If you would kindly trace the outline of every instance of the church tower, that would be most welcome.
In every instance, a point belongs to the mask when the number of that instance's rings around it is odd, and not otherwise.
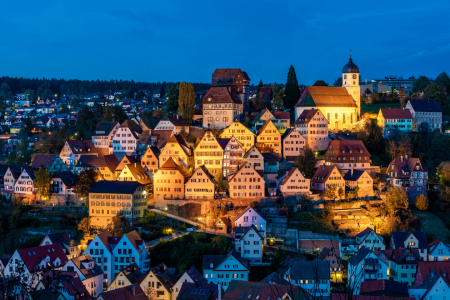
[[[353,63],[350,52],[350,58],[348,63],[343,67],[342,74],[342,86],[346,88],[348,92],[353,98],[358,108],[357,107],[358,118],[361,114],[361,103],[360,92],[361,94],[359,82],[360,79],[359,68]]]

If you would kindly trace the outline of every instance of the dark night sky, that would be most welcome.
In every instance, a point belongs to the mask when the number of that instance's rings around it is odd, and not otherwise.
[[[299,82],[310,86],[316,79],[322,79],[331,84],[339,77],[342,67],[347,63],[350,49],[355,63],[359,66],[363,80],[381,76],[396,75],[405,77],[423,75],[435,77],[442,71],[450,72],[450,20],[448,16],[450,2],[445,0],[425,1],[330,1],[318,0],[305,2],[296,0],[278,1],[191,1],[149,0],[123,1],[36,1],[4,1],[0,14],[0,24],[3,29],[0,35],[1,75],[5,76],[95,79],[129,79],[149,81],[178,81],[209,82],[214,69],[220,67],[239,67],[246,71],[256,85],[261,78],[265,82],[285,82],[289,65],[294,64]]]

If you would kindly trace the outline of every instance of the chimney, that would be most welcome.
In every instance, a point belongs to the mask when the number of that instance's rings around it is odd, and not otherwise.
[[[353,177],[353,168],[351,168],[351,177]]]
[[[376,234],[376,226],[374,226],[374,231]]]
[[[131,284],[131,289],[133,297],[134,296],[136,296],[135,285],[134,283],[132,286]]]
[[[179,115],[177,115],[177,119],[179,119]]]
[[[325,167],[325,163],[323,163],[323,170]]]
[[[403,154],[401,157],[401,161],[403,164]]]
[[[408,155],[406,153],[405,156],[406,161],[408,161]]]

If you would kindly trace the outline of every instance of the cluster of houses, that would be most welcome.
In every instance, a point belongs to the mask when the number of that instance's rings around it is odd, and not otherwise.
[[[450,270],[450,246],[437,239],[428,244],[424,232],[393,232],[389,246],[373,228],[367,228],[356,235],[353,244],[338,237],[299,231],[296,240],[296,251],[290,251],[277,270],[259,282],[249,281],[253,266],[269,265],[269,258],[275,250],[267,247],[266,221],[256,209],[248,207],[232,221],[226,218],[219,219],[217,223],[225,228],[231,226],[233,245],[232,250],[224,255],[204,255],[202,265],[179,272],[163,263],[150,267],[149,249],[135,230],[120,237],[116,237],[104,231],[87,241],[86,249],[82,252],[80,244],[72,240],[67,233],[54,233],[46,235],[39,246],[15,251],[11,256],[4,255],[0,261],[2,278],[20,280],[36,288],[41,294],[54,287],[66,299],[192,299],[193,295],[202,295],[207,299],[216,300],[224,298],[243,299],[242,293],[254,296],[254,292],[273,295],[274,291],[281,292],[280,299],[285,295],[284,288],[299,295],[300,299],[336,299],[345,295],[332,291],[332,285],[347,282],[347,292],[364,299],[383,300],[392,297],[420,300],[443,299],[450,289],[448,274]],[[312,253],[315,259],[306,259]]]

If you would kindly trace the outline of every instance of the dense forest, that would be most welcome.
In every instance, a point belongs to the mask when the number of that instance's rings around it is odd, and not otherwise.
[[[27,91],[32,91],[33,95],[46,98],[62,95],[76,95],[80,97],[86,94],[98,94],[100,98],[105,93],[113,93],[117,91],[122,91],[124,96],[128,96],[130,91],[137,92],[145,89],[149,93],[159,93],[163,91],[167,92],[172,85],[177,85],[180,83],[164,82],[158,82],[154,83],[137,81],[119,80],[100,80],[58,79],[36,78],[0,77],[0,96],[4,99],[8,99],[19,93],[24,93]],[[208,90],[211,84],[207,83],[193,83],[194,91],[201,91]]]

